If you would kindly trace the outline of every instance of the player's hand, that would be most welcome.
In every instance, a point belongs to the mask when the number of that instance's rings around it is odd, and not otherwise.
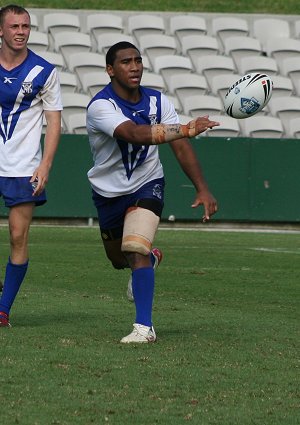
[[[35,171],[30,181],[33,186],[34,190],[33,192],[33,196],[37,196],[41,194],[45,187],[48,181],[49,171],[47,167],[43,167],[43,165],[40,165]]]
[[[203,190],[203,191],[197,193],[194,203],[192,204],[192,208],[195,208],[201,205],[205,206],[204,207],[204,214],[201,221],[205,222],[209,220],[211,216],[217,212],[218,208],[217,202],[213,195],[207,190]]]
[[[213,127],[221,125],[220,124],[220,123],[216,121],[212,121],[210,120],[208,115],[202,117],[198,117],[188,123],[187,126],[189,134],[189,137],[194,137],[201,133],[213,128]]]

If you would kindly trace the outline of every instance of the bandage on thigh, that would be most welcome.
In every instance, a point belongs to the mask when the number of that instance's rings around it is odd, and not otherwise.
[[[147,209],[138,207],[133,207],[128,209],[126,215],[124,225],[123,236],[121,250],[124,252],[135,252],[139,253],[143,255],[147,255],[150,253],[155,234],[157,230],[159,222],[159,217],[151,211]]]

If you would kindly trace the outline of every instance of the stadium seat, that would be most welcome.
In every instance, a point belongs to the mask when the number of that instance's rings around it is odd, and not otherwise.
[[[148,34],[159,33],[161,34],[166,32],[165,24],[164,19],[161,15],[137,14],[133,14],[128,17],[127,26],[127,30],[128,34],[134,36],[138,39],[141,35]]]
[[[178,116],[179,118],[179,122],[184,125],[189,123],[193,118],[189,115],[181,114],[179,112]]]
[[[107,73],[103,71],[101,72],[97,71],[93,71],[91,72],[86,72],[81,75],[80,80],[82,87],[84,92],[92,97],[97,93],[106,85],[110,82],[110,79]]]
[[[90,35],[79,32],[66,31],[64,32],[60,32],[54,35],[54,43],[55,51],[61,53],[64,57],[66,62],[68,62],[68,57],[72,54],[78,52],[82,52],[91,51],[92,47]]]
[[[252,35],[260,41],[262,46],[262,50],[266,52],[266,41],[275,36],[281,38],[291,38],[291,33],[289,23],[287,20],[278,18],[255,18],[253,24]]]
[[[182,97],[194,94],[198,94],[200,95],[207,94],[209,90],[205,77],[194,73],[180,73],[171,75],[166,82],[167,87],[170,94],[176,94],[182,101]]]
[[[167,92],[166,94],[167,98],[172,102],[174,106],[177,113],[182,113],[182,106],[179,100],[176,95],[169,95]]]
[[[95,41],[99,34],[103,33],[113,32],[117,32],[121,33],[124,32],[124,28],[123,17],[119,15],[110,13],[95,13],[89,14],[86,18],[86,26],[87,32],[92,33],[95,37]]]
[[[296,96],[279,96],[277,97],[272,97],[269,102],[268,106],[271,113],[274,117],[278,117],[284,122],[293,118],[297,118],[300,119],[300,98]]]
[[[239,123],[244,137],[262,138],[280,138],[284,136],[284,129],[280,118],[269,116],[256,115],[240,121]]]
[[[30,34],[28,41],[28,48],[38,53],[41,51],[45,51],[48,50],[49,46],[49,41],[48,36],[46,33],[42,32],[35,30],[37,31],[31,31]]]
[[[199,58],[196,64],[196,70],[200,75],[204,75],[207,80],[210,87],[211,87],[211,82],[212,78],[216,75],[225,74],[231,73],[236,74],[237,70],[234,62],[232,58],[230,57],[219,55],[207,55]]]
[[[54,12],[56,13],[45,13],[43,20],[43,29],[46,33],[49,32],[53,37],[57,32],[68,31],[78,31],[79,33],[81,27],[79,18],[78,14],[74,13]]]
[[[272,78],[273,84],[273,88],[272,97],[285,96],[290,96],[294,94],[294,88],[292,82],[290,78],[279,75],[273,75]]]
[[[203,56],[210,55],[215,55],[219,53],[219,45],[217,39],[214,37],[206,35],[189,35],[181,38],[182,54],[191,58],[192,61],[196,66],[197,60]]]
[[[86,113],[86,108],[92,97],[86,94],[76,93],[62,93],[62,100],[63,106],[62,117],[64,125],[67,128],[68,121],[70,116],[75,113]]]
[[[212,35],[219,37],[223,45],[227,37],[238,36],[247,36],[249,33],[249,27],[248,22],[246,19],[238,17],[221,16],[212,19],[211,26]]]
[[[38,54],[46,60],[52,64],[60,71],[66,69],[66,66],[64,58],[61,53],[58,53],[50,51],[39,51]]]
[[[288,57],[294,57],[298,56],[298,59],[300,59],[300,40],[293,39],[289,38],[280,38],[276,37],[274,38],[269,38],[266,42],[266,52],[269,57],[275,58],[278,64],[284,59]]]
[[[226,115],[210,115],[209,118],[210,120],[219,122],[221,126],[216,126],[202,134],[203,136],[214,137],[228,137],[228,138],[241,136],[241,131],[237,120],[233,118]]]
[[[201,16],[193,15],[194,14],[184,15],[180,14],[178,15],[174,15],[169,18],[169,30],[171,35],[176,36],[178,40],[187,35],[206,35],[207,31],[206,19]]]
[[[144,55],[146,53],[150,61],[153,62],[153,60],[156,56],[163,55],[174,54],[179,53],[175,38],[164,34],[147,34],[143,35],[139,38],[138,45],[140,52]]]
[[[59,77],[61,89],[62,92],[67,93],[73,93],[77,91],[78,91],[78,82],[76,77],[73,73],[67,72],[59,72]]]
[[[286,121],[285,125],[287,138],[288,137],[293,138],[300,139],[300,119],[298,118],[293,118],[291,119]]]
[[[293,57],[288,57],[279,62],[279,67],[281,74],[290,78],[293,80],[294,77],[299,78],[300,76],[300,61],[298,56],[291,56]]]
[[[153,63],[154,72],[158,74],[161,73],[166,82],[170,75],[181,72],[193,72],[193,66],[190,58],[179,55],[162,55],[154,58]]]
[[[207,115],[217,115],[221,114],[224,110],[223,105],[219,97],[214,96],[210,95],[193,95],[183,98],[183,113],[186,115],[190,115],[193,117]]]
[[[238,64],[239,60],[243,57],[248,56],[246,57],[253,56],[258,56],[262,55],[262,51],[260,42],[256,39],[251,37],[239,36],[229,36],[224,41],[224,51],[227,56],[231,56],[234,60],[236,65]]]
[[[31,30],[35,31],[39,31],[39,24],[38,19],[36,14],[30,11],[30,16]]]
[[[79,78],[80,78],[85,74],[83,73],[99,71],[99,73],[104,72],[106,67],[106,63],[104,55],[98,53],[92,52],[79,52],[70,54],[67,60],[68,69],[71,71],[76,73]]]
[[[97,51],[102,54],[106,54],[107,50],[113,45],[121,41],[127,41],[135,45],[136,45],[134,38],[130,35],[125,34],[121,33],[115,33],[109,32],[107,33],[103,33],[97,36]]]
[[[166,86],[163,78],[161,75],[153,73],[154,72],[144,72],[143,74],[142,81],[142,85],[144,86],[158,90],[162,92],[165,92],[166,90]]]
[[[210,84],[212,93],[216,96],[219,96],[223,100],[229,88],[237,81],[241,78],[241,75],[237,74],[229,73],[225,73],[227,74],[222,74],[216,75],[211,78],[211,82]]]
[[[86,115],[85,111],[80,113],[74,113],[67,117],[66,122],[66,132],[70,134],[87,134],[86,123]]]
[[[239,62],[237,66],[239,73],[243,75],[247,73],[255,73],[253,72],[265,73],[271,75],[275,75],[279,73],[279,69],[276,60],[273,58],[263,56],[259,56],[255,57],[252,56],[240,58]]]

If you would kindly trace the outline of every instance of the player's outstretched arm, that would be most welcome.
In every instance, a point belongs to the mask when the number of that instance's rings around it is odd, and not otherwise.
[[[185,137],[190,138],[194,137],[210,128],[220,125],[218,122],[209,120],[209,116],[204,116],[196,118],[185,125],[179,124],[156,124],[151,126],[149,125],[136,125],[133,121],[129,120],[122,123],[115,129],[114,136],[129,143],[143,145],[156,145],[171,142]]]

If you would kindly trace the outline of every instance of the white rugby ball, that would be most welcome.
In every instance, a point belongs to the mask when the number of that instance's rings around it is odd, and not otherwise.
[[[224,100],[224,108],[226,113],[233,118],[242,119],[250,117],[262,110],[267,104],[271,98],[273,83],[271,79],[267,74],[259,73],[251,73],[245,75],[231,85],[226,94]]]

